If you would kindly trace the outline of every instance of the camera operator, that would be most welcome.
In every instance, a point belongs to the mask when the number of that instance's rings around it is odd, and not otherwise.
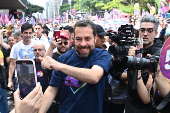
[[[151,103],[147,102],[145,104],[142,100],[141,96],[140,96],[142,92],[141,93],[137,92],[141,89],[139,88],[148,87],[150,88],[152,85],[152,77],[149,73],[143,70],[141,72],[141,77],[140,75],[140,71],[137,80],[137,89],[132,89],[129,84],[131,83],[128,80],[127,93],[127,97],[125,105],[125,112],[128,113],[150,113],[152,109],[152,107]],[[146,58],[148,53],[149,54],[159,56],[161,47],[162,47],[162,44],[155,41],[154,40],[158,32],[157,31],[159,23],[159,20],[157,19],[152,15],[147,14],[143,16],[140,21],[140,29],[139,34],[140,36],[143,40],[143,50],[144,48],[142,55],[143,58]],[[124,65],[128,62],[120,61],[115,61],[118,60],[117,58],[113,57],[113,62],[112,62],[115,69],[122,68],[121,70],[126,67]],[[131,46],[129,49],[128,55],[133,56],[135,56],[135,53],[136,47]],[[118,67],[118,63],[122,65],[120,65]],[[121,78],[123,77],[118,77]]]

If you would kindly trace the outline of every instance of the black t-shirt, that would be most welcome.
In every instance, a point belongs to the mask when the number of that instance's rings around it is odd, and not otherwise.
[[[41,64],[42,63],[36,62],[36,61],[35,59],[36,71],[37,77],[37,81],[41,83],[42,89],[44,93],[45,91],[49,85],[49,79],[51,76],[51,72],[52,74],[51,70],[47,70],[46,68],[46,70],[42,69]]]
[[[57,104],[60,100],[60,96],[62,89],[62,87],[60,87],[56,96],[55,99],[57,102]],[[60,55],[56,52],[54,54],[53,52],[52,58],[56,60],[57,62],[57,60]]]
[[[57,60],[60,55],[56,52],[54,54],[53,52],[52,58],[56,60],[57,62]]]
[[[8,65],[9,66],[6,60],[6,58],[10,56],[11,48],[8,49],[3,52],[4,56],[4,65],[6,69],[8,69]]]

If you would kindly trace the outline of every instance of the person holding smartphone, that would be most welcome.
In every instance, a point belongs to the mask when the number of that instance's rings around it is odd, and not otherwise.
[[[20,98],[20,92],[18,88],[14,93],[14,97],[15,107],[10,113],[37,113],[39,111],[41,104],[43,95],[42,88],[39,82],[34,89],[22,100]],[[2,113],[6,113],[8,112],[4,112]]]

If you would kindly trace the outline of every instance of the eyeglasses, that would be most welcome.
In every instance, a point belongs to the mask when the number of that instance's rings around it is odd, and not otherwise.
[[[60,44],[59,42],[59,45],[63,45],[61,44],[64,43],[64,45],[68,45],[68,42],[61,42]]]
[[[145,31],[150,34],[151,33],[155,30],[153,28],[149,28],[145,29],[146,28],[140,28],[141,33],[143,33],[144,35]]]
[[[37,50],[40,51],[45,50],[43,49],[33,49],[35,50],[32,50],[36,52]]]

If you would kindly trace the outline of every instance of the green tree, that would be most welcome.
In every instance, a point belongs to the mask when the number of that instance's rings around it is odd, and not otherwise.
[[[65,11],[70,10],[70,4],[65,3],[65,4],[60,6],[59,13],[61,15],[63,15],[63,12],[67,12]]]
[[[30,15],[29,12],[29,8],[33,14],[34,13],[38,12],[42,13],[44,9],[42,6],[34,5],[30,3],[28,3],[28,9],[24,10],[22,11],[24,11],[26,15]]]
[[[155,0],[73,0],[75,3],[73,7],[75,9],[87,12],[99,11],[104,10],[102,11],[106,10],[110,11],[111,10],[114,8],[116,8],[122,11],[122,12],[129,13],[132,15],[133,15],[134,11],[134,5],[135,3],[139,3],[140,7],[141,14],[143,9],[145,10],[143,11],[149,11],[148,6],[147,8],[147,3],[150,3],[151,6],[155,6]],[[156,8],[157,10],[157,7]]]
[[[132,5],[126,1],[121,0],[123,1],[117,0],[113,0],[109,2],[105,4],[106,3],[99,2],[101,3],[97,3],[96,2],[95,7],[98,7],[102,9],[100,10],[108,10],[109,11],[113,9],[114,8],[116,8],[122,11],[122,12],[131,13],[132,14],[133,13],[133,9],[134,9]]]
[[[89,12],[100,11],[101,9],[97,7],[94,7],[96,3],[101,3],[99,2],[104,3],[106,3],[110,1],[111,0],[73,0],[75,3],[73,7],[75,9],[80,10],[85,12]]]
[[[74,3],[73,9],[75,9],[80,10],[81,9],[80,4],[82,0],[73,0],[75,4]]]

